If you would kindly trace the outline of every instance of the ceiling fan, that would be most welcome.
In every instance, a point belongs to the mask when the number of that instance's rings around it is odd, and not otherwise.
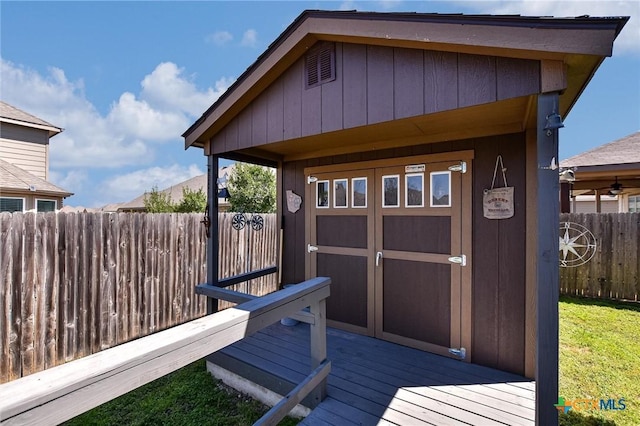
[[[612,196],[618,195],[622,193],[622,184],[618,182],[617,175],[615,178],[615,183],[613,183],[610,187],[609,191],[609,195],[614,195]]]

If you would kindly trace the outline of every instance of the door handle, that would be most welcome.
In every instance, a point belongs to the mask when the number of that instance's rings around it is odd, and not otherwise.
[[[376,253],[376,257],[375,262],[376,267],[379,266],[380,259],[384,258],[383,257],[383,253],[380,251]]]

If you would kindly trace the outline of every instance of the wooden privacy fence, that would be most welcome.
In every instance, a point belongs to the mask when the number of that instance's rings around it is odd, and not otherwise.
[[[640,213],[580,214],[560,214],[560,221],[577,223],[587,228],[595,236],[597,243],[597,249],[593,258],[583,265],[571,268],[560,268],[560,285],[562,293],[605,298],[637,300],[640,293]]]
[[[279,261],[278,257],[279,251],[277,247],[278,240],[279,226],[275,213],[260,215],[264,222],[263,228],[259,230],[254,230],[249,222],[240,230],[233,229],[232,224],[234,213],[219,213],[219,278],[221,279],[235,276],[260,269],[277,265]],[[261,296],[277,290],[278,284],[278,274],[272,274],[227,287],[232,290],[257,296]],[[234,304],[220,300],[218,304],[220,309],[224,309]],[[203,295],[201,299],[207,299]]]
[[[45,425],[58,424],[186,365],[258,331],[284,317],[298,312],[305,307],[309,307],[311,372],[290,392],[258,421],[256,425],[275,425],[309,394],[314,408],[326,397],[326,380],[331,368],[326,349],[326,299],[330,294],[330,278],[318,277],[289,288],[258,298],[251,298],[239,306],[198,319],[81,359],[4,384],[0,386],[0,424],[5,425]],[[247,296],[238,292],[234,298]]]
[[[5,382],[79,358],[113,346],[199,317],[206,313],[206,298],[195,295],[194,286],[206,281],[206,238],[199,214],[84,213],[0,213],[0,357],[0,383]],[[275,215],[266,215],[263,231],[255,231],[250,228],[238,231],[230,227],[231,214],[221,214],[219,218],[221,249],[220,266],[221,278],[247,272],[247,268],[275,265],[277,257],[276,243],[277,231]],[[278,278],[274,275],[255,280],[246,288],[251,294],[261,295],[276,290]]]

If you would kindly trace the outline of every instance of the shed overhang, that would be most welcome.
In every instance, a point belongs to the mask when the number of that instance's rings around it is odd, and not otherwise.
[[[237,153],[256,158],[270,158],[276,160],[291,161],[328,156],[409,146],[521,132],[525,130],[531,121],[535,121],[534,98],[530,96],[510,99],[493,103],[407,118],[331,132],[318,134],[237,150]]]

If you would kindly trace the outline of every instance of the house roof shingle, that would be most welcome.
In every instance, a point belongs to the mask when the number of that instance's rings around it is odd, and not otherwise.
[[[159,192],[169,195],[172,202],[181,202],[183,195],[183,188],[188,188],[193,191],[197,191],[201,189],[206,192],[208,187],[207,174],[202,174],[166,188]],[[103,207],[103,211],[108,207],[114,210],[120,211],[135,210],[144,210],[144,200],[148,192],[145,193],[128,202]],[[231,163],[231,165],[221,167],[218,172],[218,176],[226,181],[233,172],[235,165]]]
[[[160,192],[168,195],[173,203],[182,199],[183,192],[183,188],[187,187],[192,190],[196,191],[201,188],[205,192],[207,189],[207,174],[199,175],[160,191]],[[147,192],[128,202],[117,205],[117,211],[136,210],[144,210],[144,200],[147,195]]]
[[[15,124],[20,124],[29,127],[41,128],[49,131],[49,135],[50,137],[63,131],[63,129],[52,124],[33,115],[19,109],[5,102],[0,101],[0,121],[9,122]]]
[[[640,131],[622,138],[597,147],[569,158],[560,162],[560,166],[564,168],[611,165],[616,164],[625,164],[640,163]]]
[[[67,191],[20,168],[6,161],[0,159],[0,188],[4,191],[33,191],[37,194],[47,194],[65,197],[73,195],[73,193]]]

